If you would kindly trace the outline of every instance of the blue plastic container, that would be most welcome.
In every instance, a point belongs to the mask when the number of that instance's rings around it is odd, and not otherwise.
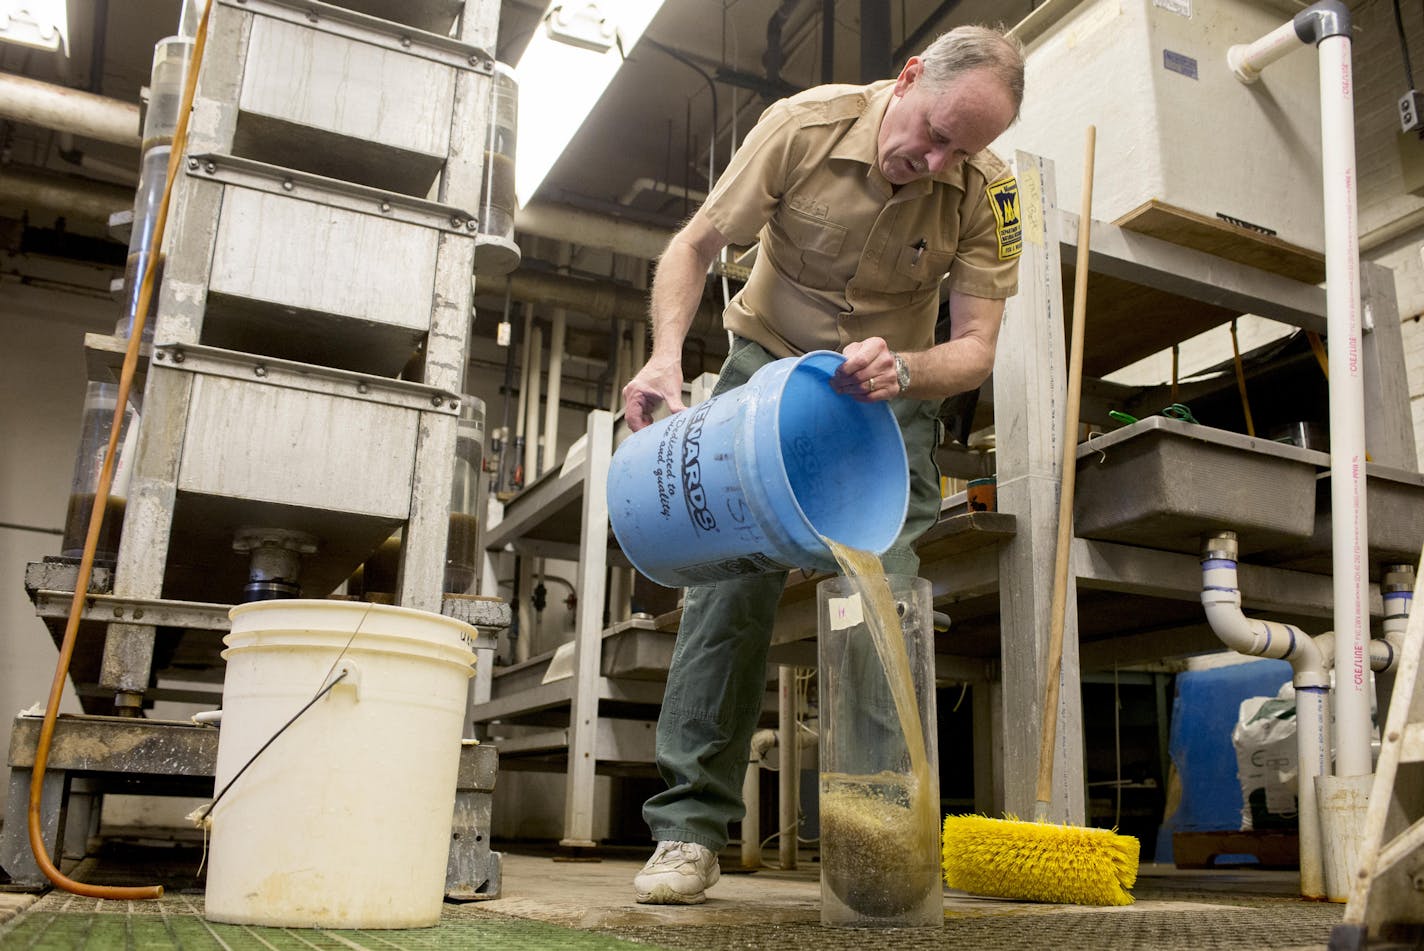
[[[780,359],[759,369],[746,384],[663,419],[629,437],[613,456],[608,485],[609,519],[622,550],[637,569],[660,585],[683,586],[794,568],[838,570],[821,536],[880,555],[894,542],[904,524],[909,498],[908,464],[901,432],[888,403],[861,403],[835,392],[828,381],[845,357],[830,351],[815,351],[802,357]]]

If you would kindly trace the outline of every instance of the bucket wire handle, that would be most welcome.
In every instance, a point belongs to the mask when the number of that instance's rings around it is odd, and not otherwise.
[[[196,810],[187,818],[206,828],[218,802],[251,765],[290,727],[306,712],[340,683],[350,675],[357,686],[359,695],[359,669],[351,662],[342,663],[343,657],[372,611],[367,608],[349,638],[336,657],[323,680],[323,684],[316,694],[299,709],[285,724],[272,735],[232,777],[205,808],[200,807],[201,811]]]

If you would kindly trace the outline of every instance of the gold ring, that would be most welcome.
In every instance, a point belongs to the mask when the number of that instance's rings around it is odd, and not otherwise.
[[[877,383],[875,377],[871,377],[867,383],[866,388],[867,392],[873,392],[877,387]]]

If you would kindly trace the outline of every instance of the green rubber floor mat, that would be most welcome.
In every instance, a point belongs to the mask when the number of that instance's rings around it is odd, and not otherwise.
[[[360,931],[258,927],[211,923],[202,918],[201,896],[178,895],[147,902],[100,901],[61,894],[50,894],[0,929],[0,949],[20,951],[272,951],[442,951],[465,949],[481,951],[643,951],[656,945],[630,942],[610,935],[577,930],[480,911],[470,906],[448,906],[439,925],[425,929]]]

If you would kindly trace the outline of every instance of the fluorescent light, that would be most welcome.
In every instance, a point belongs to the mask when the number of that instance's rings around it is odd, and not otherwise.
[[[520,208],[527,204],[622,65],[624,54],[629,54],[665,0],[604,0],[600,3],[583,0],[553,0],[515,69],[519,91],[515,187]],[[584,34],[577,45],[550,37],[547,23],[562,23],[572,35]],[[606,36],[608,28],[616,28],[622,51],[616,42],[600,52],[600,34]]]
[[[11,42],[29,47],[68,55],[68,27],[67,0],[0,0],[0,41]]]

